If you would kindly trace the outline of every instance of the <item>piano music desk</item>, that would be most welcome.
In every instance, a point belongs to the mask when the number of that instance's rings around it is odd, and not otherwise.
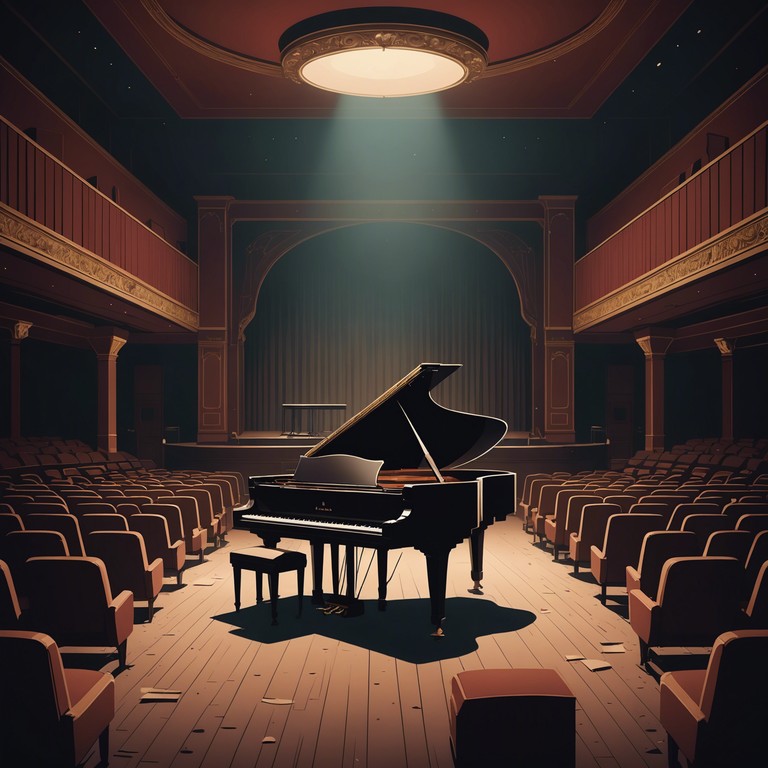
[[[235,610],[240,611],[240,599],[241,573],[242,569],[255,571],[256,577],[256,583],[257,605],[263,601],[262,582],[262,576],[266,573],[268,577],[272,619],[272,625],[277,625],[277,608],[279,573],[292,570],[297,570],[299,609],[299,616],[302,611],[304,571],[306,567],[307,558],[303,553],[279,549],[273,549],[261,546],[256,546],[243,550],[230,552],[230,563],[233,569],[235,598]]]

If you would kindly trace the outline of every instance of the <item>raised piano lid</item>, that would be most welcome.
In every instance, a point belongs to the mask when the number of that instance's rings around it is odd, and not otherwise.
[[[428,466],[425,449],[439,469],[461,466],[478,458],[495,446],[506,434],[507,424],[501,419],[456,411],[441,406],[432,399],[431,391],[448,376],[460,368],[461,364],[422,363],[404,377],[378,398],[307,452],[306,457],[345,454],[383,462],[383,469],[398,469]]]

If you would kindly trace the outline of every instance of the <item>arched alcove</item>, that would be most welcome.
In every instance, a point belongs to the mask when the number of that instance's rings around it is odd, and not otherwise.
[[[436,399],[447,407],[504,418],[512,430],[530,429],[531,329],[522,316],[517,284],[508,266],[487,246],[466,234],[432,225],[402,222],[376,222],[331,229],[299,242],[272,264],[256,291],[254,315],[244,330],[243,395],[245,430],[270,431],[282,428],[281,402],[347,402],[347,417],[357,412],[418,363],[428,361],[463,363],[464,367],[436,391]]]

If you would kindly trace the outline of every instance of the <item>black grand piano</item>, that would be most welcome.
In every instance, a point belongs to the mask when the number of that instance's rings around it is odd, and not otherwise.
[[[483,537],[486,526],[503,519],[515,504],[515,476],[512,472],[459,468],[490,450],[506,434],[507,424],[500,419],[455,411],[436,404],[430,391],[461,366],[457,364],[422,363],[387,391],[302,456],[293,475],[250,476],[249,484],[253,504],[247,512],[236,515],[235,526],[257,533],[268,547],[275,547],[281,537],[307,539],[311,543],[313,575],[313,603],[325,605],[322,583],[324,544],[331,544],[334,603],[350,608],[355,601],[355,547],[375,548],[377,557],[379,609],[386,607],[387,556],[390,549],[414,547],[426,556],[432,622],[437,636],[442,635],[448,559],[452,547],[470,537],[471,577],[477,590],[482,578]],[[339,545],[346,547],[345,563],[346,593],[339,596]]]

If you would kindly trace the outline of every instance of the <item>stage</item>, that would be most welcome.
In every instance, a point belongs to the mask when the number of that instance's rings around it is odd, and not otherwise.
[[[234,436],[225,444],[172,443],[164,445],[164,464],[168,469],[231,470],[240,472],[245,476],[283,474],[292,474],[300,457],[324,436],[288,435],[277,432],[249,432]],[[532,473],[561,471],[574,472],[608,468],[608,447],[606,443],[553,444],[538,438],[530,438],[527,433],[510,432],[500,443],[482,457],[465,466],[472,468],[500,469],[516,472],[520,490],[525,476]]]

